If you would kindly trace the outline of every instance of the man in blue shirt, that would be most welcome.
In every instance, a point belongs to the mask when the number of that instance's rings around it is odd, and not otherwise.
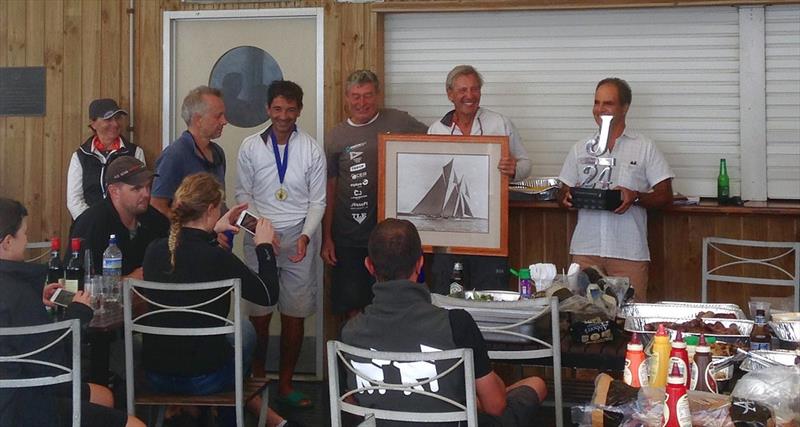
[[[156,162],[156,176],[151,193],[151,205],[169,218],[171,213],[171,202],[175,191],[186,176],[201,172],[208,172],[215,175],[224,188],[226,164],[225,155],[221,146],[211,140],[221,137],[223,128],[227,123],[224,104],[220,90],[206,86],[199,86],[191,91],[184,99],[181,109],[181,116],[188,126],[178,139],[165,148]]]

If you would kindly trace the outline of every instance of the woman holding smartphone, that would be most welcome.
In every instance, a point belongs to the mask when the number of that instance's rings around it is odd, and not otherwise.
[[[260,271],[253,271],[234,255],[217,245],[216,234],[229,231],[238,232],[235,221],[247,206],[243,204],[234,207],[222,215],[223,190],[221,185],[212,174],[200,173],[186,177],[176,191],[173,199],[169,237],[152,242],[146,250],[143,263],[144,280],[167,283],[197,283],[237,278],[241,280],[242,297],[258,305],[267,306],[276,304],[278,299],[278,282],[275,258],[271,244],[275,230],[267,219],[259,219],[254,232]],[[142,351],[144,368],[151,387],[160,392],[187,394],[210,394],[232,389],[234,385],[234,359],[233,336],[164,337],[144,334]],[[203,303],[220,294],[220,290],[190,292],[150,291],[149,295],[157,296],[159,301],[171,305],[185,305]],[[242,326],[244,368],[249,369],[255,343],[255,334],[251,322],[243,321]],[[198,308],[222,317],[228,317],[230,306],[230,295],[226,296]],[[170,319],[170,327],[217,326],[219,322],[209,319],[207,324],[199,324],[197,316],[175,316]],[[290,425],[270,409],[267,421],[268,426]],[[256,396],[247,402],[247,408],[257,414],[261,404],[260,396]]]
[[[50,298],[60,285],[55,283],[44,286],[47,275],[46,265],[23,262],[27,240],[27,210],[17,201],[0,197],[0,327],[17,327],[41,325],[52,322],[43,305],[53,306]],[[41,388],[0,389],[0,426],[71,426],[71,388],[68,383],[57,386]],[[145,426],[141,421],[121,411],[113,410],[113,396],[109,388],[96,384],[82,383],[81,426]],[[41,347],[53,339],[43,334],[35,336],[4,337],[0,341],[0,356],[25,353]],[[87,325],[93,316],[89,294],[79,290],[66,308],[65,319],[79,319],[82,325]],[[40,365],[4,364],[2,378],[13,378],[52,375],[54,371]],[[63,359],[68,352],[64,342],[60,342],[35,358],[69,366],[69,362]]]

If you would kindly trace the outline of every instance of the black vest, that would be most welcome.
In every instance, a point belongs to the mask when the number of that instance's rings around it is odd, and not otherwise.
[[[124,145],[120,149],[110,153],[105,160],[101,160],[92,150],[92,143],[95,136],[91,136],[76,151],[76,152],[82,168],[82,183],[84,199],[87,205],[91,206],[104,199],[105,195],[104,175],[106,166],[119,156],[135,156],[138,146],[129,142],[122,137],[121,138]]]
[[[400,352],[421,352],[421,345],[440,350],[455,349],[448,310],[432,306],[430,294],[426,286],[405,280],[376,283],[373,287],[375,297],[372,304],[366,307],[364,313],[350,320],[342,329],[342,341],[347,344],[366,349]],[[383,396],[375,391],[371,393],[355,394],[361,405],[383,409],[420,412],[431,412],[456,410],[452,405],[418,394],[405,395],[401,392],[388,391]],[[465,396],[463,381],[463,367],[438,380],[436,393],[450,398],[463,404]],[[382,370],[386,382],[397,383],[401,375],[400,368],[394,365],[383,365]],[[436,362],[435,372],[440,373],[452,366],[452,360]],[[356,360],[357,363],[366,363],[374,366],[365,369],[376,369],[375,360]],[[405,426],[409,424],[379,421],[380,426],[400,425]],[[355,377],[348,372],[348,383],[351,388],[355,385]],[[424,371],[434,366],[426,366],[420,369],[407,371],[411,373]],[[424,390],[432,392],[431,385],[425,385]]]

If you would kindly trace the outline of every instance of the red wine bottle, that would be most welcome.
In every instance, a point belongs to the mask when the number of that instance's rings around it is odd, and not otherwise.
[[[71,255],[67,263],[65,270],[65,289],[72,292],[75,292],[84,288],[84,267],[80,255],[81,241],[78,237],[71,240]]]

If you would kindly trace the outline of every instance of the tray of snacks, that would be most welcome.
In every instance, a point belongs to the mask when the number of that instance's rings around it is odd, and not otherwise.
[[[617,316],[626,318],[631,317],[667,317],[688,319],[703,318],[714,318],[747,319],[746,315],[737,305],[731,304],[683,303],[685,302],[661,302],[657,303],[636,303],[624,305]]]
[[[800,351],[780,350],[753,350],[748,353],[755,356],[748,357],[740,364],[740,369],[744,371],[749,372],[761,369],[765,367],[781,365],[784,366],[794,366],[796,358],[800,356]]]
[[[673,339],[679,330],[685,335],[689,334],[696,335],[703,333],[707,336],[715,336],[718,342],[736,343],[745,345],[749,344],[749,336],[753,326],[753,322],[745,319],[704,318],[655,317],[626,317],[625,330],[631,332],[638,332],[647,342],[655,333],[659,324],[663,323]]]
[[[520,323],[507,330],[529,336],[534,336],[534,320],[550,311],[549,298],[542,298],[526,300],[519,300],[517,293],[509,291],[485,291],[464,291],[465,299],[437,294],[431,294],[432,303],[437,306],[448,309],[463,309],[470,313],[482,331],[484,338],[490,341],[524,343],[527,339],[490,331],[496,329]],[[517,296],[516,300],[512,300],[512,296]],[[484,297],[491,295],[491,299]]]

